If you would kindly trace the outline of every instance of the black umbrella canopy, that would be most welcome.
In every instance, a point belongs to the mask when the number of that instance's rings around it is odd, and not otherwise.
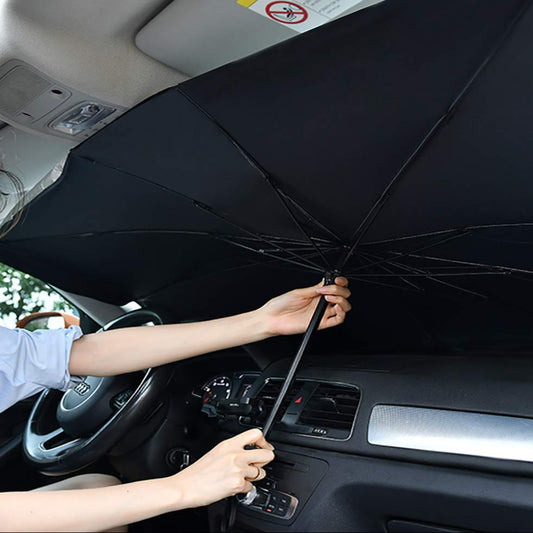
[[[352,349],[448,349],[468,347],[532,347],[530,302],[533,295],[533,180],[533,116],[533,11],[528,0],[389,0],[242,60],[228,65],[152,97],[73,150],[60,183],[32,204],[23,222],[1,243],[3,260],[67,290],[118,303],[134,299],[163,311],[170,320],[206,318],[247,310],[284,289],[316,282],[325,271],[337,268],[353,281],[355,310],[339,338]]]

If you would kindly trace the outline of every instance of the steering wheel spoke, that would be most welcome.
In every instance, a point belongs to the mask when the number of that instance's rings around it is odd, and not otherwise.
[[[41,442],[39,445],[42,450],[52,450],[56,451],[68,449],[73,447],[80,443],[84,439],[78,438],[73,438],[68,435],[61,427],[49,433],[41,436]]]

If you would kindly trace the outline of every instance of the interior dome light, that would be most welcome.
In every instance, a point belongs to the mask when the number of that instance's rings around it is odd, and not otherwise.
[[[73,136],[90,128],[117,110],[115,108],[94,102],[86,102],[76,106],[51,123],[50,127],[56,130]]]

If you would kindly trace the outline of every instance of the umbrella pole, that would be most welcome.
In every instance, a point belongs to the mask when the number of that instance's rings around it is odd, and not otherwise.
[[[322,295],[305,332],[301,343],[288,372],[281,390],[271,411],[267,420],[262,428],[263,434],[267,438],[273,426],[281,406],[288,392],[294,381],[296,373],[311,337],[318,327],[328,304],[328,303]],[[251,491],[245,494],[239,494],[234,498],[229,500],[229,510],[222,520],[221,524],[220,531],[226,532],[232,530],[235,522],[237,510],[236,506],[238,502],[243,505],[247,506],[253,503],[256,499],[258,495],[257,489],[254,484]],[[335,281],[335,277],[339,275],[339,270],[325,272],[324,277],[324,285],[332,285]],[[245,449],[254,449],[255,445],[252,444],[245,446]]]
[[[288,392],[294,381],[296,373],[311,337],[318,327],[328,304],[328,303],[322,295],[306,330],[298,350],[292,362],[279,395],[262,429],[264,436],[267,437],[273,426],[281,406]],[[334,284],[335,277],[340,274],[336,272],[326,272],[324,276],[324,285],[330,285]]]

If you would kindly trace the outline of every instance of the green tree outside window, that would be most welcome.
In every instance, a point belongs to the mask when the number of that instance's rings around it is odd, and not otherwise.
[[[46,311],[60,311],[77,316],[77,311],[64,299],[48,285],[40,280],[6,265],[0,263],[0,325],[14,327],[17,321],[28,314]],[[32,323],[25,329],[31,329]]]

